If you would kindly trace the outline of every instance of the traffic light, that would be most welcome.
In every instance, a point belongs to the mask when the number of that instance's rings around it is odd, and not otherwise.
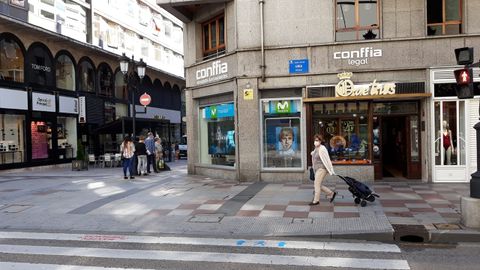
[[[473,69],[471,68],[462,68],[464,69],[459,69],[454,71],[454,73],[457,84],[456,88],[457,96],[460,99],[474,98],[473,77]]]
[[[474,55],[473,48],[471,47],[462,47],[464,48],[459,48],[455,49],[455,53],[456,59],[458,65],[469,65],[473,63],[473,53]]]

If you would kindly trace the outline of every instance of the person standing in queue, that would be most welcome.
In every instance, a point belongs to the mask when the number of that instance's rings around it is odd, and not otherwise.
[[[124,179],[128,179],[127,174],[127,169],[131,180],[135,178],[133,172],[133,160],[135,151],[135,147],[131,137],[127,136],[124,140],[120,146],[120,151],[122,155]]]
[[[314,134],[314,143],[315,149],[311,152],[312,158],[312,165],[315,172],[314,189],[314,197],[312,201],[308,205],[318,205],[320,201],[320,195],[321,191],[325,192],[330,199],[330,202],[333,202],[337,194],[337,193],[322,185],[322,183],[327,174],[334,175],[335,173],[328,152],[327,148],[323,144],[324,140],[322,135],[318,134]]]
[[[150,167],[152,166],[154,171],[157,173],[158,173],[157,167],[155,165],[155,144],[154,137],[152,132],[148,132],[148,136],[144,143],[145,143],[147,151],[147,173],[151,173]]]

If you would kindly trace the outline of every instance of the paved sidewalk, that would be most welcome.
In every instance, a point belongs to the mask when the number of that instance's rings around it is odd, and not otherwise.
[[[371,186],[382,197],[366,207],[356,206],[346,184],[340,180],[327,182],[328,186],[340,192],[333,204],[323,197],[318,206],[308,206],[312,198],[313,187],[312,183],[285,183],[279,184],[246,182],[242,183],[186,174],[186,161],[171,162],[172,171],[137,178],[132,181],[124,181],[120,168],[102,168],[79,172],[72,172],[67,168],[29,169],[0,172],[0,228],[14,230],[82,231],[120,233],[154,233],[204,235],[287,236],[309,236],[392,240],[394,233],[393,226],[407,228],[404,234],[427,233],[426,238],[441,241],[447,241],[480,239],[478,230],[471,230],[460,225],[460,197],[469,194],[469,184],[437,184],[381,182]],[[407,232],[411,225],[421,226],[423,232]]]

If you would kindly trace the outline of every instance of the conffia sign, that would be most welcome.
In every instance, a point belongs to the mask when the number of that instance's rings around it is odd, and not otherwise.
[[[224,79],[228,78],[228,65],[226,62],[222,62],[219,60],[211,63],[211,66],[210,66],[197,70],[195,76],[196,76],[197,84],[204,84]]]
[[[333,56],[334,60],[347,60],[348,64],[354,66],[366,65],[368,62],[369,58],[382,57],[383,53],[382,49],[375,49],[372,47],[363,47],[358,50],[344,51],[337,51],[333,53]]]

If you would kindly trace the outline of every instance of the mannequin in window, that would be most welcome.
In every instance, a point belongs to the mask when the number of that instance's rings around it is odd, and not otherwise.
[[[445,158],[446,156],[445,163],[447,165],[451,165],[451,160],[452,152],[454,155],[455,151],[453,143],[453,139],[451,130],[450,130],[448,122],[444,120],[443,122],[442,129],[442,139],[443,145],[445,152]]]

